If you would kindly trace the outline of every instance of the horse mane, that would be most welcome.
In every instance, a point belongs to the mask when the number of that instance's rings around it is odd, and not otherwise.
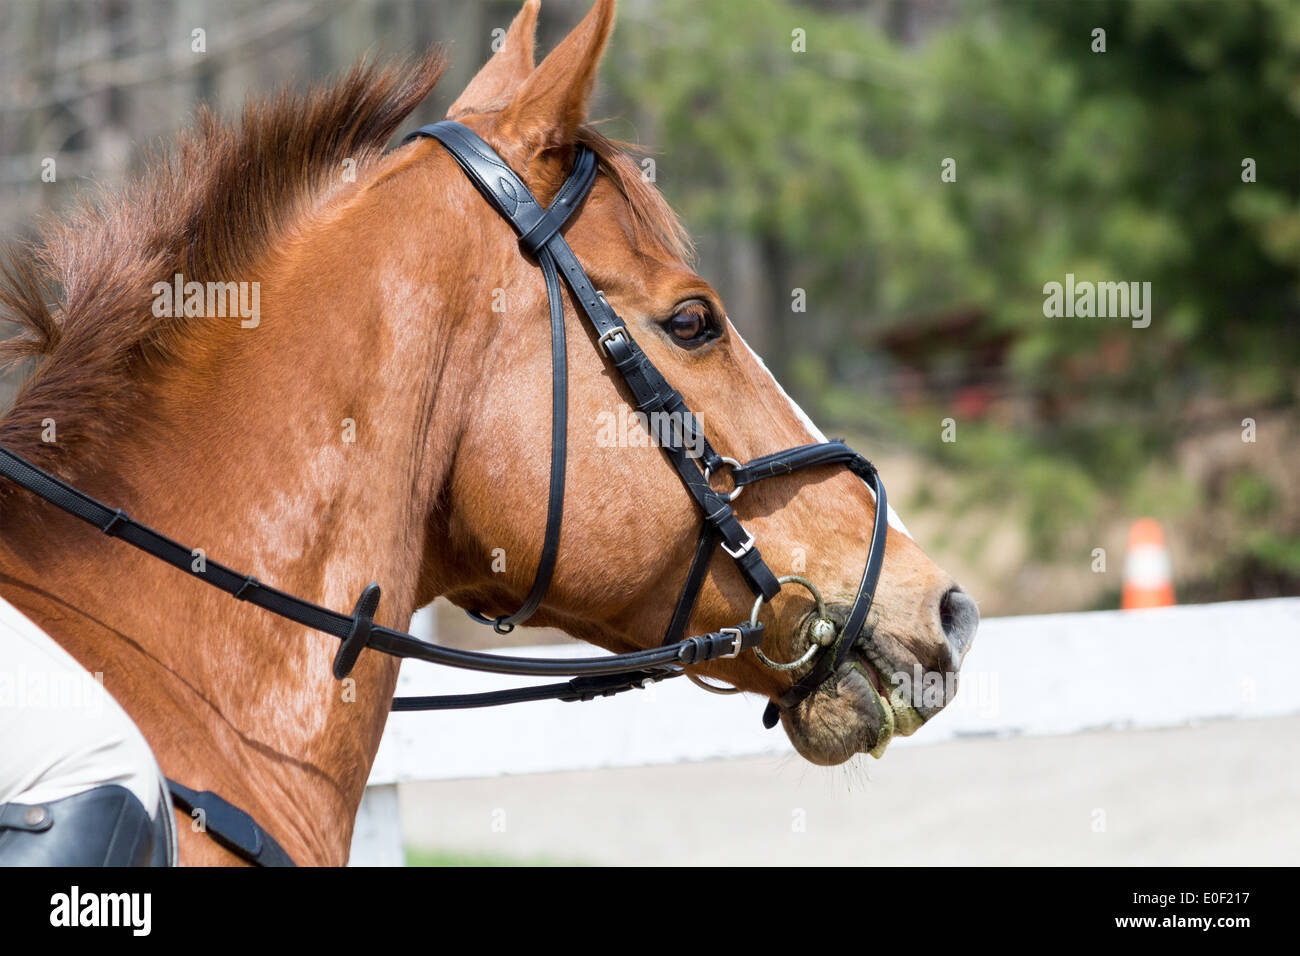
[[[274,101],[251,100],[237,123],[226,125],[205,106],[172,151],[148,153],[142,178],[119,190],[101,189],[83,198],[68,216],[42,222],[36,241],[12,245],[0,266],[0,319],[18,325],[18,334],[0,343],[0,365],[35,360],[35,366],[0,425],[0,443],[69,478],[74,468],[105,453],[116,430],[127,423],[141,372],[174,356],[191,319],[154,316],[152,286],[181,272],[187,281],[226,281],[248,274],[292,225],[341,189],[344,160],[353,161],[358,172],[381,156],[388,139],[434,88],[446,63],[436,51],[410,63],[359,63],[340,82],[298,95],[283,91]],[[42,422],[54,420],[57,442],[41,441]]]
[[[410,64],[359,63],[339,83],[315,88],[302,96],[283,91],[274,101],[252,100],[236,123],[226,125],[205,106],[171,151],[149,151],[142,177],[118,190],[102,188],[83,198],[70,214],[42,221],[35,241],[14,244],[0,260],[0,320],[18,326],[18,334],[0,342],[0,367],[29,361],[33,367],[10,409],[0,420],[0,443],[70,481],[105,458],[117,433],[131,425],[145,375],[174,361],[195,319],[153,315],[153,285],[181,273],[186,281],[229,281],[247,276],[288,230],[342,189],[344,160],[354,161],[357,175],[382,156],[387,141],[435,86],[446,64],[441,54],[431,53]],[[629,204],[634,240],[689,261],[690,239],[670,207],[620,143],[584,126],[577,138],[596,152],[602,169]],[[46,420],[53,420],[57,441],[41,440]],[[0,500],[13,489],[0,482]]]

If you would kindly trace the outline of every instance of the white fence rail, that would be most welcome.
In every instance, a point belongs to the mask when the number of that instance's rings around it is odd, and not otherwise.
[[[1151,728],[1212,719],[1275,716],[1300,712],[1300,597],[1127,612],[1098,612],[985,620],[962,669],[961,689],[954,702],[913,737],[896,740],[890,747],[923,745],[968,736],[1061,734],[1100,728]],[[353,863],[400,864],[401,836],[395,785],[400,782],[660,764],[791,752],[783,732],[762,730],[759,719],[765,702],[750,694],[719,698],[678,679],[618,697],[580,704],[541,702],[478,710],[391,715],[376,761],[353,843]],[[466,693],[531,682],[412,663],[402,669],[398,694]],[[591,647],[576,644],[510,650],[513,654],[589,656]]]

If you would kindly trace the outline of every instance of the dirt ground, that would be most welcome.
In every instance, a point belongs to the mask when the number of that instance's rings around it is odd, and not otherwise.
[[[402,785],[400,793],[407,847],[433,849],[464,859],[635,865],[683,864],[920,866],[940,864],[1229,865],[1300,865],[1300,831],[1293,817],[1300,800],[1300,716],[1275,719],[1224,721],[1167,730],[1112,732],[1004,740],[982,739],[892,749],[884,760],[824,770],[789,757]]]

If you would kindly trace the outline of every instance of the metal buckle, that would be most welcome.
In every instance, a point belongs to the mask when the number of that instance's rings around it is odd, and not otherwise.
[[[735,501],[745,489],[746,485],[736,485],[730,493],[724,496],[729,503]],[[741,463],[735,459],[727,456],[720,456],[722,462],[733,469],[741,467]],[[711,475],[711,468],[706,466],[704,470],[704,477],[707,484]],[[721,491],[716,493],[723,494]]]
[[[598,339],[598,346],[608,357],[610,354],[606,345],[607,340],[615,336],[621,336],[626,344],[630,345],[630,340],[623,326],[616,326],[601,335]]]
[[[749,538],[740,545],[736,551],[732,551],[727,545],[725,541],[721,543],[721,547],[728,555],[734,559],[738,559],[750,551],[754,545],[754,537],[752,532],[747,532]]]
[[[729,653],[719,654],[717,659],[731,659],[738,658],[743,648],[743,636],[739,627],[726,627],[720,629],[718,633],[723,634],[730,634],[734,635],[733,651]]]

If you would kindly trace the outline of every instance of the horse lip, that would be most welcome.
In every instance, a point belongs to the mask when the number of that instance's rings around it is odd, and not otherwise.
[[[887,699],[887,694],[884,679],[877,665],[865,654],[865,646],[855,643],[853,653],[864,665],[862,669],[878,695],[883,699]]]
[[[886,682],[882,670],[868,657],[865,644],[855,642],[852,652],[852,664],[861,663],[853,668],[863,674],[873,692],[880,722],[874,729],[870,745],[866,752],[877,758],[882,757],[885,749],[897,734],[899,716],[886,689]]]
[[[863,729],[870,735],[865,747],[858,751],[879,758],[896,735],[899,718],[887,689],[888,683],[885,675],[892,672],[870,640],[871,628],[865,626],[860,636],[853,644],[849,657],[842,666],[828,674],[806,702],[810,702],[819,694],[829,694],[833,697],[839,696],[836,684],[856,671],[871,690],[862,704]],[[810,615],[801,622],[794,632],[796,636],[806,635],[806,628],[815,615]],[[830,616],[842,625],[842,617],[832,612]],[[823,654],[834,654],[832,647],[824,649]]]

